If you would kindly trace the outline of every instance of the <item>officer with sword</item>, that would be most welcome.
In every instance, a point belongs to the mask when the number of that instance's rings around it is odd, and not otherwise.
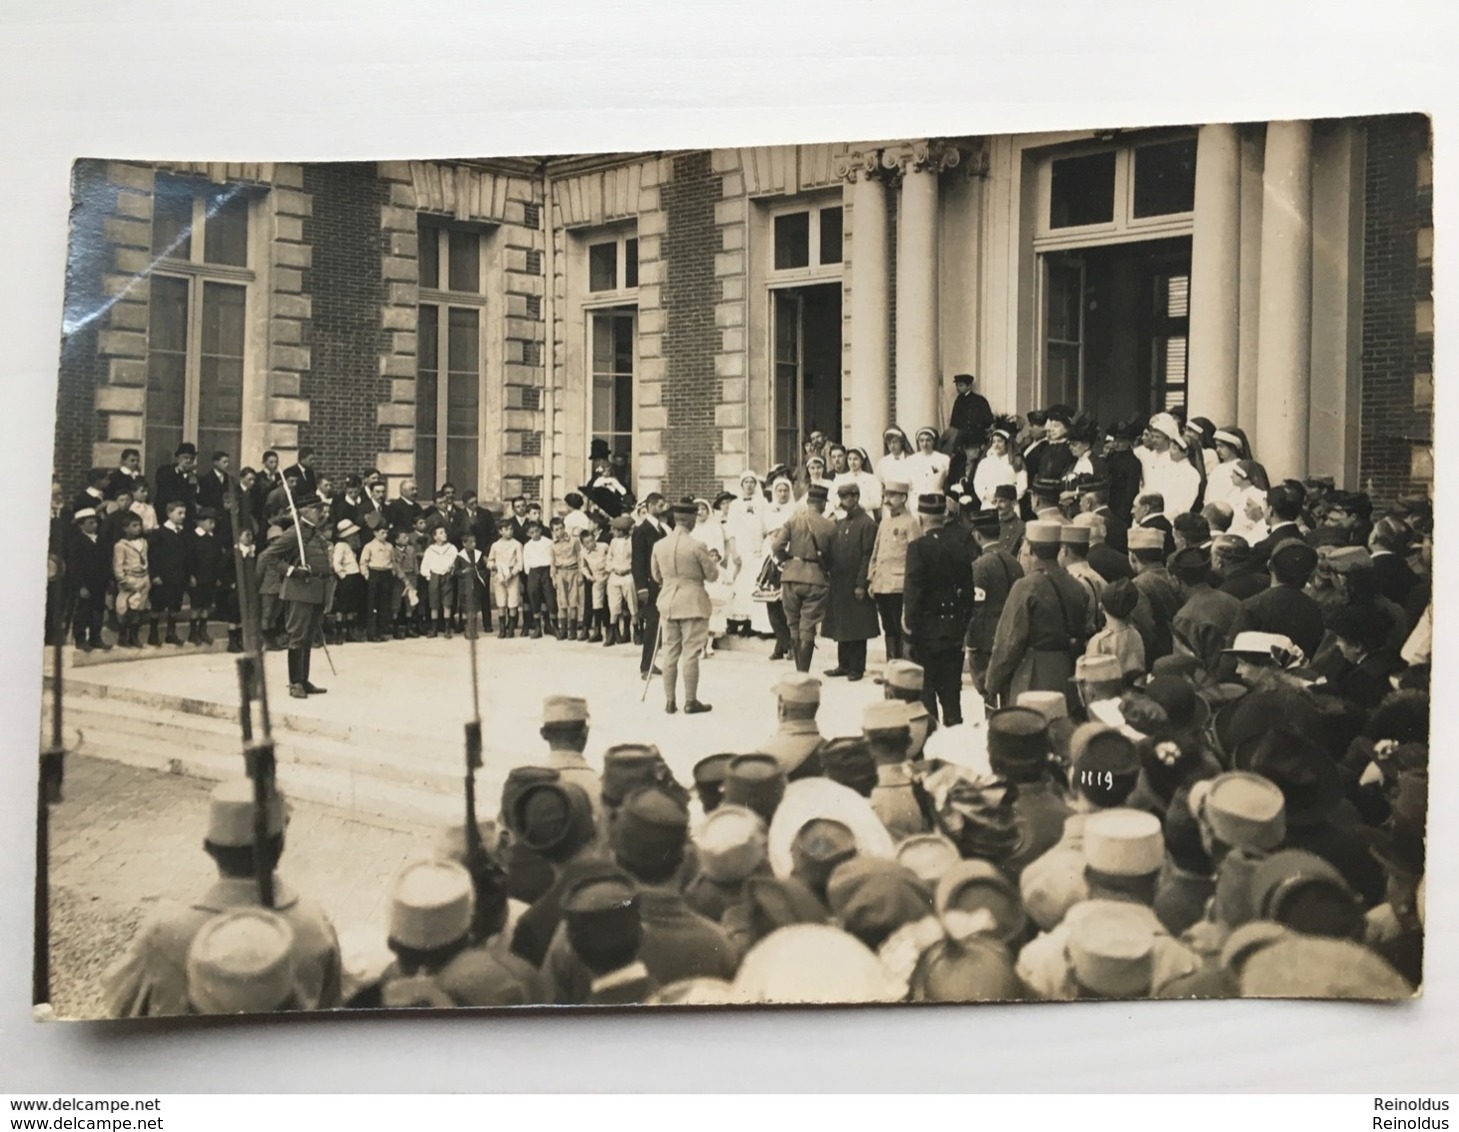
[[[326,597],[326,581],[331,574],[330,545],[321,527],[323,509],[321,500],[313,492],[295,497],[284,482],[295,538],[277,540],[259,555],[258,567],[261,574],[267,562],[277,559],[285,566],[280,595],[285,605],[285,622],[290,697],[301,699],[327,691],[310,681],[310,663],[313,644],[321,629]],[[334,668],[325,645],[326,658]]]

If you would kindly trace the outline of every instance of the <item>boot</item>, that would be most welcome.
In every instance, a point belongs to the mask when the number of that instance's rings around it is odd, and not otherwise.
[[[149,635],[147,643],[149,647],[161,647],[160,632],[160,623],[158,618],[152,618],[149,622]]]
[[[588,640],[593,643],[605,641],[605,634],[607,627],[606,611],[596,610],[591,617],[591,630]]]
[[[542,617],[530,616],[531,626],[530,635],[531,639],[541,639],[543,635]]]
[[[643,642],[643,635],[642,622],[638,620],[634,620],[632,627],[632,643],[636,646],[641,646]]]
[[[430,622],[426,634],[427,638],[433,639],[438,636],[438,629],[439,619],[433,618]]]
[[[574,626],[577,630],[577,634],[576,639],[580,642],[589,642],[591,639],[590,627],[593,623],[593,617],[591,615],[579,622],[575,622]]]
[[[519,615],[518,611],[510,611],[502,615],[504,628],[504,638],[509,640],[515,638]]]
[[[610,647],[617,644],[617,632],[614,625],[610,623],[604,628],[602,640],[605,647]]]
[[[164,639],[164,643],[169,645],[182,646],[185,642],[177,635],[175,618],[168,615],[167,622],[167,629]]]
[[[509,614],[503,611],[498,618],[498,624],[497,635],[499,639],[507,639],[509,635]]]
[[[585,641],[588,639],[585,627],[580,626],[579,621],[575,618],[569,621],[567,640]]]
[[[242,630],[239,626],[238,628],[230,628],[228,632],[228,637],[227,652],[236,654],[244,651],[242,640]]]
[[[446,619],[444,626],[444,637],[447,641],[453,639],[453,623],[451,619]]]
[[[209,646],[213,644],[214,640],[211,636],[208,629],[208,623],[206,619],[202,619],[197,622],[198,626],[198,634],[199,642],[205,646]]]
[[[407,634],[404,621],[396,621],[394,625],[393,636],[395,640],[401,640],[406,639]]]
[[[202,642],[200,634],[200,628],[201,624],[200,619],[194,619],[189,620],[189,631],[185,642],[190,645],[200,645]]]

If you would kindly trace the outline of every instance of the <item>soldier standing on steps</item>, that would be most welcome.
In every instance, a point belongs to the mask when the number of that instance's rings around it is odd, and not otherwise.
[[[275,541],[260,556],[260,565],[273,558],[284,566],[280,595],[285,607],[285,630],[288,640],[289,694],[296,699],[326,692],[309,680],[312,647],[322,625],[326,580],[331,574],[331,547],[320,527],[323,506],[317,495],[307,494],[294,500],[299,520],[297,532]]]

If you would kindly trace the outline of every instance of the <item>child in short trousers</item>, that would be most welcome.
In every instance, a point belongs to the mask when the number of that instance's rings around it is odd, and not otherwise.
[[[552,568],[552,543],[545,537],[541,522],[529,520],[527,527],[528,541],[523,547],[523,563],[526,576],[526,596],[531,638],[537,639],[542,637],[544,629],[554,612],[554,597],[551,578]]]
[[[442,631],[446,639],[451,639],[454,598],[454,575],[458,551],[449,541],[449,530],[443,525],[436,525],[431,532],[432,541],[422,556],[420,566],[421,576],[425,580],[431,620],[427,635],[434,638]]]
[[[491,578],[495,603],[501,614],[498,630],[499,638],[508,639],[514,638],[522,598],[523,546],[512,535],[512,519],[504,516],[498,523],[499,537],[491,546],[487,554],[487,566]]]
[[[559,639],[574,640],[579,631],[579,614],[582,597],[582,581],[579,543],[570,534],[562,517],[556,517],[551,521],[552,535],[552,560],[551,571],[556,613],[555,632]]]

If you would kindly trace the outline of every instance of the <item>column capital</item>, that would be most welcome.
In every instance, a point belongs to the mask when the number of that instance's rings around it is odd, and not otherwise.
[[[925,139],[902,144],[882,150],[881,159],[884,168],[902,177],[914,172],[929,172],[935,175],[958,166],[964,158],[963,148],[957,144],[940,139]]]
[[[882,164],[882,150],[878,148],[869,148],[864,150],[852,150],[836,155],[834,159],[834,172],[837,177],[849,183],[855,184],[859,180],[872,180],[885,181],[888,175]]]

